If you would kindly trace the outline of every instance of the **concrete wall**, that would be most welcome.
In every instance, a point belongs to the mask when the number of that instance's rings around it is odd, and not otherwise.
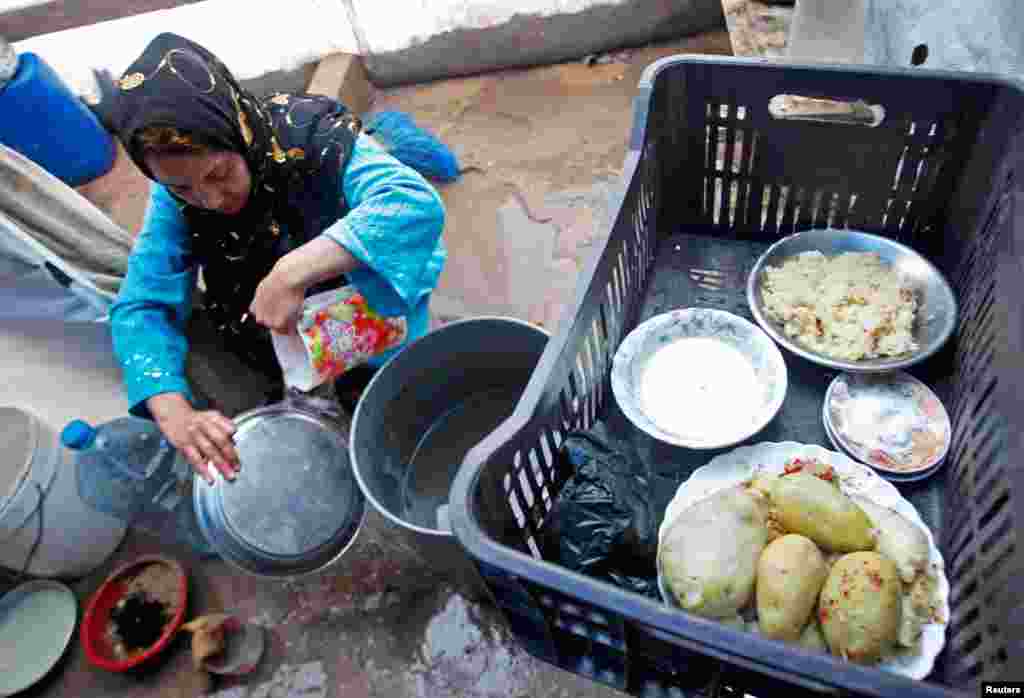
[[[1024,5],[1018,0],[974,0],[970,2],[955,0],[866,0],[865,58],[868,63],[909,67],[915,46],[926,45],[928,57],[923,66],[930,68],[988,72],[1020,76],[1024,71],[1024,33],[1020,30],[1024,19]]]
[[[813,62],[864,63],[865,8],[864,0],[850,0],[846,3],[833,0],[797,0],[788,39],[787,58],[795,62]]]
[[[397,25],[385,10],[386,3],[373,4],[373,0],[352,0],[357,18],[356,35],[362,46],[369,75],[377,85],[391,85],[477,73],[495,69],[561,62],[593,53],[669,39],[726,27],[720,0],[528,0],[496,2],[456,0],[411,3],[409,15]]]
[[[363,55],[372,81],[383,86],[577,58],[595,52],[647,43],[725,27],[720,0],[290,0],[287,5],[276,0],[208,0],[25,39],[14,44],[19,51],[35,51],[54,67],[78,94],[93,90],[91,68],[104,68],[119,75],[160,31],[177,32],[202,44],[219,56],[239,78],[258,92],[302,89],[313,65],[324,56],[339,52]]]
[[[922,65],[926,68],[982,72],[1018,76],[1024,73],[1024,35],[1019,28],[1024,20],[1024,4],[1018,0],[978,0],[966,3],[959,0],[853,0],[841,3],[830,0],[797,0],[790,38],[789,59],[798,60],[862,63],[900,67]]]
[[[267,83],[267,89],[302,89],[311,67],[323,56],[336,52],[358,53],[358,46],[345,8],[339,0],[288,0],[286,4],[273,0],[206,0],[200,2],[34,37],[15,43],[16,50],[35,52],[55,68],[76,93],[85,94],[94,89],[91,68],[103,68],[120,75],[158,33],[166,31],[186,36],[210,49],[229,66],[236,77],[261,91],[260,84]]]

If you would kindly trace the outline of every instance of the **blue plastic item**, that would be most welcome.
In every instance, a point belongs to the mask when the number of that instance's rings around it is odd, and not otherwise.
[[[85,422],[80,420],[75,420],[67,425],[61,434],[61,440],[64,446],[73,450],[81,450],[87,448],[94,442],[97,432],[92,426]]]
[[[115,161],[116,147],[113,139],[91,111],[67,87],[56,72],[37,55],[27,52],[20,55],[17,70],[10,82],[0,88],[0,142],[24,155],[70,186],[80,186],[110,171]]]
[[[165,439],[156,424],[149,420],[126,416],[95,427],[80,420],[71,421],[61,433],[62,444],[76,452],[76,474],[79,494],[86,503],[96,510],[116,517],[167,542],[183,543],[203,555],[212,554],[212,550],[198,526],[191,496],[191,467]]]
[[[460,175],[460,168],[454,153],[427,130],[417,125],[409,115],[396,111],[384,111],[369,117],[365,125],[365,132],[375,138],[393,157],[416,170],[425,177],[446,183],[456,181]]]

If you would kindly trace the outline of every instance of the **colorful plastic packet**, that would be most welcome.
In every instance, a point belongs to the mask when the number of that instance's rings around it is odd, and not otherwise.
[[[400,346],[407,338],[407,322],[405,317],[385,317],[372,310],[363,296],[352,287],[348,286],[306,298],[296,334],[286,335],[272,333],[273,343],[278,360],[283,370],[286,385],[307,391],[337,378],[350,369],[366,363],[373,357]]]

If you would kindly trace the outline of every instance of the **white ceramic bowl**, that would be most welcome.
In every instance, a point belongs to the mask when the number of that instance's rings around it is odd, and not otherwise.
[[[737,444],[759,432],[774,418],[783,404],[788,384],[787,369],[780,351],[767,334],[750,322],[724,311],[704,308],[677,309],[654,317],[635,328],[623,341],[614,357],[611,378],[613,392],[622,411],[635,426],[660,441],[695,450],[719,449]],[[714,340],[682,347],[671,346],[692,339]],[[661,394],[658,400],[651,399],[656,388]],[[670,353],[658,354],[667,348]]]

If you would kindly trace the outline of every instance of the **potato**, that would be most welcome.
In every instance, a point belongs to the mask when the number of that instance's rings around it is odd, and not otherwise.
[[[835,563],[845,555],[845,553],[839,553],[831,552],[824,555],[827,567],[831,570]]]
[[[902,586],[895,563],[876,552],[858,552],[846,555],[834,565],[823,588],[819,601],[819,619],[828,647],[832,653],[857,664],[874,664],[898,643],[901,624]]]
[[[759,474],[755,476],[747,482],[748,490],[753,494],[770,500],[773,483],[778,479],[776,476]],[[767,522],[768,534],[768,542],[770,543],[783,536],[787,533],[774,517],[771,509],[769,509]]]
[[[877,533],[876,551],[893,561],[896,565],[902,579],[906,584],[911,584],[919,574],[926,570],[930,559],[930,550],[926,534],[921,528],[894,510],[878,505],[863,497],[855,496],[854,501],[869,517]]]
[[[737,614],[734,615],[717,619],[721,624],[741,632],[747,630],[747,624],[743,617]]]
[[[820,626],[816,617],[812,616],[811,620],[804,629],[799,639],[798,644],[805,649],[826,653],[829,651]]]
[[[916,646],[923,632],[924,619],[918,616],[914,607],[913,600],[910,594],[904,594],[901,598],[901,622],[898,639],[898,643],[904,647],[912,648]]]
[[[778,477],[774,475],[760,473],[753,476],[746,484],[749,489],[766,497],[770,497],[773,486]]]
[[[811,615],[829,571],[823,556],[813,541],[801,535],[789,534],[773,541],[765,549],[758,562],[756,585],[756,596],[758,619],[761,634],[769,638],[791,642],[798,640]]]
[[[795,474],[801,472],[815,476],[838,489],[839,485],[838,478],[832,466],[814,459],[803,459],[797,458],[785,465],[785,471],[786,475]]]
[[[715,493],[683,510],[666,532],[659,549],[658,562],[667,587],[684,610],[709,618],[732,618],[750,602],[754,589],[757,563],[767,542],[767,500],[744,485],[739,485]]]
[[[871,550],[876,547],[870,519],[854,502],[836,487],[810,474],[799,472],[778,478],[771,488],[772,515],[787,532],[806,536],[827,551],[845,553]]]
[[[788,534],[784,531],[780,524],[770,516],[767,523],[768,537],[768,542],[770,543]]]

